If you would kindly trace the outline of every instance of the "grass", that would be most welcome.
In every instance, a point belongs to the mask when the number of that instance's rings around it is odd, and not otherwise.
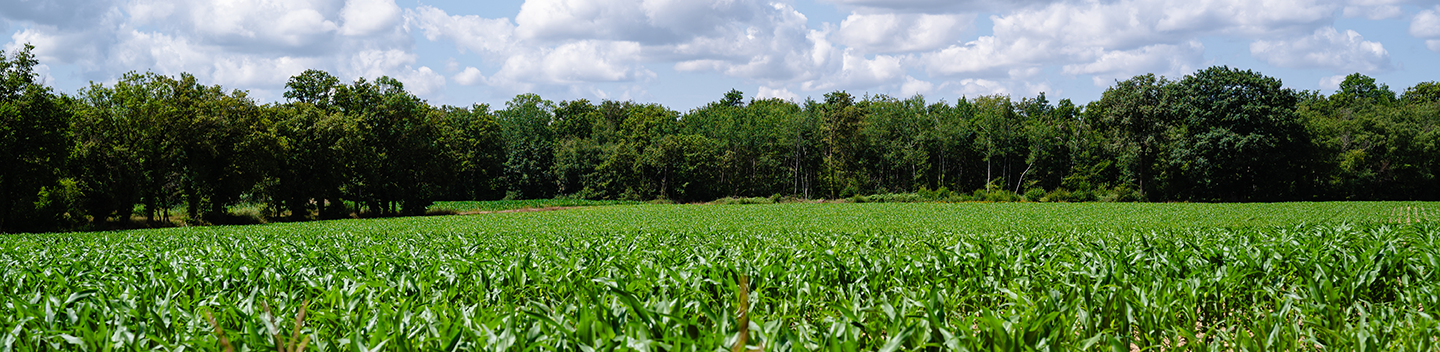
[[[596,200],[574,199],[541,199],[537,200],[511,200],[489,201],[439,201],[427,209],[432,212],[453,213],[461,214],[466,213],[492,212],[512,210],[547,208],[621,205],[644,204],[644,202],[631,201]]]
[[[295,350],[298,338],[306,350],[885,350],[945,349],[956,350],[1435,350],[1440,327],[1430,312],[1440,304],[1440,227],[1435,226],[1437,203],[1361,203],[1191,204],[941,204],[919,203],[708,205],[622,205],[553,211],[78,233],[9,235],[0,245],[0,346],[7,350],[225,350]]]

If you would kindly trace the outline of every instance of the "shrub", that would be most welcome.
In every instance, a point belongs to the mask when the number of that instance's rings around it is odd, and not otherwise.
[[[1036,202],[1042,201],[1043,198],[1047,195],[1044,189],[1040,188],[1032,188],[1024,193],[1024,198],[1029,201]]]
[[[771,204],[776,202],[774,197],[769,198],[763,197],[743,197],[739,198],[735,197],[726,197],[714,201],[713,204],[728,205],[762,204]]]

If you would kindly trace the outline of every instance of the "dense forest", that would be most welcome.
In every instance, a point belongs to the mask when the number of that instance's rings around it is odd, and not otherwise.
[[[733,89],[715,102],[683,113],[655,104],[581,100],[553,102],[532,94],[517,95],[503,106],[434,106],[406,91],[399,81],[387,77],[346,83],[323,71],[311,70],[290,79],[282,103],[259,104],[243,91],[199,84],[192,75],[127,74],[111,85],[93,84],[69,96],[39,83],[30,46],[9,55],[0,51],[0,232],[103,228],[116,224],[170,218],[172,211],[198,222],[224,222],[232,205],[256,204],[270,220],[422,214],[433,201],[547,198],[707,201],[720,198],[784,196],[805,199],[832,199],[882,193],[915,193],[943,200],[1157,201],[1440,200],[1440,84],[1426,81],[1398,93],[1362,74],[1349,75],[1333,95],[1284,88],[1279,80],[1253,71],[1214,66],[1174,80],[1147,74],[1113,84],[1099,100],[1079,107],[1067,99],[1052,103],[1045,95],[1016,99],[1000,95],[931,102],[922,97],[857,96],[841,91],[825,94],[823,100],[747,99]]]

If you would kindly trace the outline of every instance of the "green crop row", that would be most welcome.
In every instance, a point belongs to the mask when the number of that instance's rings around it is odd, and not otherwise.
[[[633,201],[601,200],[571,199],[533,199],[531,200],[469,201],[438,201],[427,209],[432,212],[470,213],[481,212],[491,212],[540,208],[574,207],[591,206],[624,205],[645,204],[645,202]]]
[[[948,204],[797,204],[710,206],[618,206],[560,211],[90,233],[8,235],[0,248],[0,350],[277,350],[304,342],[305,350],[411,350],[702,351],[731,350],[743,330],[748,348],[767,350],[1135,350],[1436,350],[1440,327],[1431,312],[1440,304],[1440,227],[1430,220],[1390,221],[1398,213],[1425,214],[1425,204],[1180,205]],[[1342,220],[1305,222],[1279,210],[1310,211]],[[997,218],[1032,227],[992,225]],[[1041,226],[1036,220],[1075,221]]]

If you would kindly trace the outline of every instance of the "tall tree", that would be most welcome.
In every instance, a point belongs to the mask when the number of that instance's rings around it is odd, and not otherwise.
[[[496,112],[496,116],[505,148],[506,160],[504,164],[504,175],[509,188],[506,198],[518,199],[541,198],[549,197],[555,194],[555,186],[551,176],[554,153],[554,131],[550,126],[553,121],[555,107],[553,103],[534,94],[523,94],[515,97],[505,104],[507,109]]]
[[[1169,162],[1179,173],[1176,188],[1180,195],[1197,200],[1273,200],[1292,195],[1302,175],[1301,169],[1309,156],[1307,146],[1308,137],[1294,110],[1298,100],[1294,91],[1283,87],[1280,80],[1251,71],[1218,66],[1205,69],[1188,76],[1176,83],[1176,112],[1182,123],[1178,138],[1170,149]]]
[[[1118,83],[1104,92],[1101,99],[1093,104],[1090,110],[1094,110],[1100,122],[1111,135],[1121,158],[1121,165],[1128,179],[1137,186],[1142,198],[1152,199],[1149,193],[1154,178],[1153,171],[1158,156],[1165,146],[1167,129],[1175,123],[1175,116],[1171,106],[1175,98],[1170,86],[1171,82],[1162,77],[1147,73]]]
[[[864,141],[860,131],[864,121],[864,110],[856,104],[854,97],[843,91],[826,93],[824,103],[813,106],[812,110],[820,116],[821,126],[821,137],[825,146],[823,183],[825,188],[822,192],[833,198],[864,191],[860,158],[864,148]]]
[[[447,134],[447,150],[456,163],[456,177],[454,186],[446,198],[452,200],[493,200],[503,198],[505,189],[503,181],[503,168],[505,159],[504,146],[501,137],[500,127],[488,105],[476,104],[468,108],[446,106],[441,108],[444,118],[444,129]]]
[[[27,43],[22,49],[9,56],[0,50],[0,166],[0,193],[0,232],[15,230],[36,230],[55,225],[66,209],[37,209],[35,204],[47,201],[41,198],[42,189],[59,187],[63,170],[67,167],[71,125],[71,114],[64,99],[39,81],[35,68],[38,63],[31,52],[35,48]]]

